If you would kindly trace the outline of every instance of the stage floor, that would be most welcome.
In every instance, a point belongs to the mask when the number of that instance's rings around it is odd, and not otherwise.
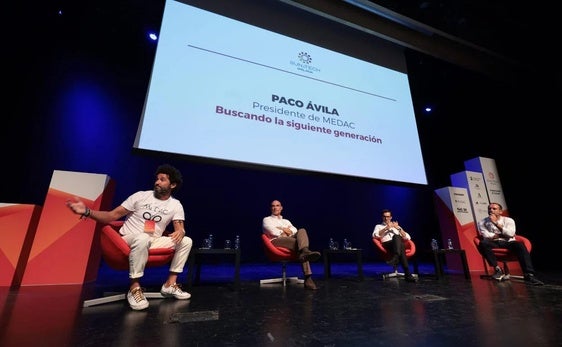
[[[127,272],[115,272],[102,266],[97,282],[83,286],[70,285],[62,286],[22,287],[16,290],[0,289],[1,307],[0,347],[39,346],[267,346],[446,346],[465,347],[562,346],[562,274],[540,273],[538,277],[547,284],[536,288],[516,280],[498,283],[473,274],[467,281],[462,273],[448,272],[442,280],[435,279],[433,264],[419,264],[419,283],[409,283],[401,279],[382,279],[382,273],[392,269],[384,263],[363,263],[364,281],[359,280],[355,263],[332,264],[332,278],[324,279],[322,261],[313,264],[314,279],[319,288],[316,292],[304,290],[301,284],[290,284],[285,288],[278,284],[259,285],[259,279],[280,276],[280,264],[242,264],[240,274],[241,284],[238,290],[232,285],[234,267],[228,264],[208,264],[202,266],[200,282],[191,286],[192,299],[185,301],[170,299],[149,299],[150,307],[143,311],[132,311],[124,301],[82,308],[83,300],[111,292],[125,292],[128,286]],[[165,269],[148,269],[142,286],[151,291],[158,291],[166,275]],[[299,264],[289,264],[289,276],[300,276]]]

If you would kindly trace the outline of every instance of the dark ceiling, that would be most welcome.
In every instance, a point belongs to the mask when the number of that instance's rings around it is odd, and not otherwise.
[[[545,48],[548,44],[550,38],[555,37],[554,22],[548,19],[554,15],[554,11],[544,4],[519,1],[499,0],[364,0],[363,2],[379,5],[399,14],[465,41],[491,51],[505,58],[524,64],[532,64],[543,59]]]

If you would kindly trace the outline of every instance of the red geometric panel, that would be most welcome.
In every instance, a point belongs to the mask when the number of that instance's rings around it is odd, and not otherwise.
[[[40,206],[28,204],[8,204],[0,203],[0,234],[1,238],[0,247],[0,286],[19,286],[27,261],[32,245],[39,219],[41,210]]]
[[[114,182],[107,175],[62,171],[55,170],[47,196],[44,204],[33,244],[21,284],[22,286],[33,285],[64,284],[80,284],[96,280],[101,255],[98,245],[99,239],[99,232],[97,223],[90,219],[81,219],[69,210],[65,203],[69,199],[79,197],[90,208],[96,210],[105,210],[110,209],[114,191]]]

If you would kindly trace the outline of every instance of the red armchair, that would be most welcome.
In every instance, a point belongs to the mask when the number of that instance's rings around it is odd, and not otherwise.
[[[492,250],[496,257],[498,262],[502,263],[505,276],[509,279],[510,277],[522,279],[524,276],[519,276],[511,275],[509,271],[508,262],[518,262],[518,259],[516,255],[507,249],[499,248],[493,248]],[[515,235],[516,242],[522,242],[530,254],[532,247],[532,245],[529,239],[520,235]],[[491,274],[489,270],[489,265],[486,261],[484,257],[482,256],[485,274],[480,276],[482,278],[491,278]],[[479,245],[482,237],[478,235],[474,237],[473,241],[477,249]]]
[[[304,280],[297,277],[287,277],[286,270],[288,262],[299,262],[298,254],[294,251],[283,247],[277,247],[273,245],[271,241],[266,234],[262,233],[261,236],[265,253],[267,258],[272,262],[280,262],[282,266],[282,277],[276,278],[264,279],[260,280],[260,285],[265,284],[277,283],[281,283],[285,288],[287,281],[297,283],[304,283]]]
[[[380,238],[373,237],[372,240],[376,250],[377,250],[383,260],[386,261],[390,260],[392,256],[383,246]],[[406,253],[406,258],[409,260],[413,258],[416,252],[416,247],[415,243],[411,240],[404,240],[405,251]],[[406,274],[398,272],[398,265],[393,265],[393,272],[389,273],[383,274],[383,279],[392,278],[404,278]],[[418,272],[416,268],[414,272]],[[417,276],[415,273],[412,275]]]

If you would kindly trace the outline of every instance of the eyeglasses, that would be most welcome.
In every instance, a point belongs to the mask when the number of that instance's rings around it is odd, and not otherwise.
[[[383,218],[390,218],[393,216],[389,215],[383,215]]]

